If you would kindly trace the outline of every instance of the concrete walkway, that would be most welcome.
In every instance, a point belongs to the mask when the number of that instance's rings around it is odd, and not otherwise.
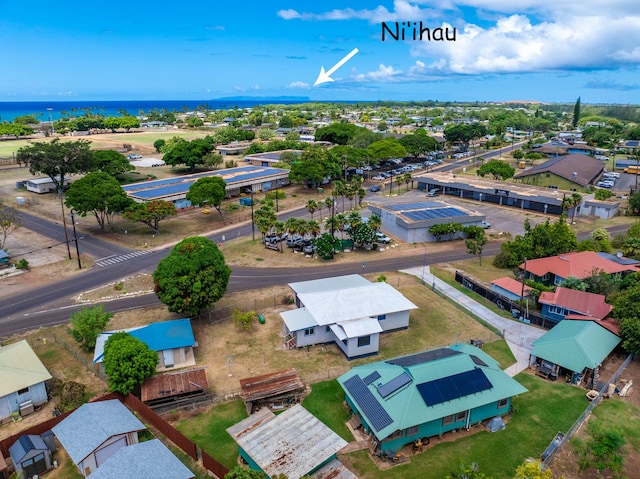
[[[433,276],[428,267],[421,266],[404,270],[402,272],[416,276],[421,279],[428,285],[432,286],[469,311],[501,331],[503,336],[517,360],[514,364],[504,371],[512,377],[529,367],[529,357],[533,342],[544,334],[546,330],[509,319],[500,316],[443,281]]]

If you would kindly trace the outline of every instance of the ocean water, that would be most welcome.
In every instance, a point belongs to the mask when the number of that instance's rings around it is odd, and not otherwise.
[[[137,115],[142,111],[146,112],[156,109],[178,112],[183,111],[191,111],[200,106],[206,106],[209,110],[243,108],[259,105],[272,104],[290,104],[307,102],[310,100],[298,101],[275,99],[271,101],[267,100],[241,100],[229,99],[227,100],[177,100],[103,101],[24,102],[0,102],[0,121],[12,121],[15,117],[25,115],[33,115],[42,121],[49,121],[50,117],[54,120],[61,118],[64,112],[70,113],[77,111],[78,116],[88,110],[105,116],[118,116],[122,110],[133,116]]]

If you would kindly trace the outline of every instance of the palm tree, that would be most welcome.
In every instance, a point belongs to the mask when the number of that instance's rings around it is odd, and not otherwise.
[[[378,214],[373,214],[369,217],[368,224],[376,233],[380,230],[381,226],[381,218]]]
[[[306,208],[307,210],[311,215],[311,219],[313,219],[313,216],[314,212],[318,210],[318,204],[315,200],[311,199],[307,202]]]
[[[342,197],[342,202],[343,206],[342,210],[344,213],[345,209],[344,202],[346,191],[346,186],[347,186],[344,182],[340,180],[337,180],[333,182],[333,197],[340,196]]]
[[[411,173],[407,173],[409,172],[403,174],[402,179],[407,185],[407,191],[409,191],[409,185],[412,181],[412,177]]]
[[[321,231],[321,227],[319,222],[315,220],[311,220],[307,222],[308,233],[314,238],[318,237]]]
[[[327,230],[333,233],[338,229],[338,223],[336,217],[337,216],[329,216],[325,219],[324,224],[325,230]]]
[[[358,203],[359,207],[362,207],[362,202],[364,198],[366,195],[366,191],[364,188],[360,187],[357,191]]]
[[[298,218],[294,217],[290,217],[286,220],[285,224],[285,227],[291,236],[292,236],[298,233],[298,224],[299,226]]]
[[[344,228],[346,224],[346,215],[343,213],[338,213],[335,217],[336,225],[337,229],[339,229],[341,233],[341,239],[344,239],[343,235],[344,231]]]
[[[298,222],[297,229],[298,227],[298,232],[301,236],[305,237],[309,232],[309,223],[308,221],[303,219],[299,219]]]
[[[283,234],[286,230],[286,227],[284,222],[278,220],[273,223],[273,229],[277,235],[281,238]],[[280,251],[282,254],[283,250],[283,246],[282,245],[283,241],[280,241]]]
[[[346,216],[345,221],[345,225],[348,226],[351,231],[360,224],[362,223],[362,217],[360,213],[356,211],[352,211]]]
[[[329,211],[331,213],[333,206],[334,208],[335,199],[332,197],[327,197],[326,199],[325,197],[324,203],[326,207]]]
[[[573,193],[571,197],[572,201],[572,205],[573,209],[572,214],[572,223],[575,222],[575,218],[577,211],[577,207],[581,204],[583,197],[578,193]]]
[[[322,201],[318,201],[317,203],[316,201],[317,208],[317,212],[318,210],[320,217],[321,222],[322,220],[322,209],[325,205],[326,204]]]

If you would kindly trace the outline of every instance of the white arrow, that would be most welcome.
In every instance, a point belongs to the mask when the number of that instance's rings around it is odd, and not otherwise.
[[[328,82],[332,82],[335,80],[330,76],[336,71],[356,54],[360,51],[356,48],[354,49],[327,71],[325,73],[324,67],[322,66],[319,74],[314,84],[316,86]]]

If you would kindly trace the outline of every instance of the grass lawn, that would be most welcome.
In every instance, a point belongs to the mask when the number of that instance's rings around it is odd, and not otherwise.
[[[477,461],[481,472],[495,479],[513,477],[516,467],[528,457],[538,458],[558,431],[566,431],[581,413],[587,405],[583,390],[563,383],[549,382],[523,372],[515,378],[529,389],[529,393],[516,398],[515,403],[516,412],[508,422],[505,430],[493,434],[484,430],[451,442],[443,442],[428,448],[423,453],[409,457],[411,462],[386,470],[380,470],[370,459],[367,453],[362,451],[344,456],[343,460],[361,479],[388,478],[408,479],[427,478],[441,479],[456,469],[460,463],[469,464]]]
[[[177,425],[177,429],[188,437],[223,465],[230,469],[237,465],[238,449],[236,443],[226,431],[227,428],[247,417],[246,409],[242,400],[236,400],[232,402],[219,404],[212,407],[207,413],[198,415],[184,420]]]
[[[348,410],[343,406],[344,398],[344,392],[336,379],[313,384],[311,387],[312,391],[310,395],[305,398],[302,403],[304,407],[321,421],[347,441],[353,441],[353,437],[351,433],[345,425],[349,418]]]
[[[514,364],[516,360],[507,343],[505,340],[499,340],[484,344],[483,351],[488,354],[499,363],[501,369],[505,369]]]

